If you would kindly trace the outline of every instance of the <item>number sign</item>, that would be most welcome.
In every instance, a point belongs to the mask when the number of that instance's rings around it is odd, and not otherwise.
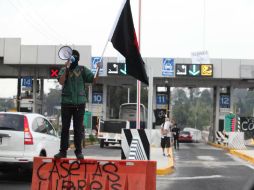
[[[220,108],[230,108],[230,94],[220,94]]]
[[[157,104],[167,104],[168,102],[167,94],[157,94],[156,101]]]
[[[93,92],[92,95],[92,104],[103,104],[103,96],[102,92]]]

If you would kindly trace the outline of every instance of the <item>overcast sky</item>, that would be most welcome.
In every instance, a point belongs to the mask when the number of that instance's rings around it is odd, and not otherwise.
[[[143,57],[166,57],[170,58],[179,57],[190,57],[192,52],[207,50],[210,58],[227,58],[254,59],[254,0],[148,0],[142,1],[141,22],[141,53]],[[20,37],[22,45],[41,45],[46,44],[50,45],[69,44],[92,45],[92,56],[100,56],[106,43],[112,27],[119,10],[122,0],[0,0],[0,38],[11,37]],[[132,12],[136,30],[138,33],[138,0],[131,0]],[[0,80],[0,88],[10,90],[0,91],[0,97],[16,93],[16,86],[12,89],[5,87],[2,80]],[[109,43],[104,56],[117,56],[117,52],[112,47],[111,43]]]

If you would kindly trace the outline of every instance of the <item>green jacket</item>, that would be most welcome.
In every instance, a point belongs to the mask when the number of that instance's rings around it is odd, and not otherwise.
[[[67,104],[76,105],[85,104],[86,101],[87,103],[87,97],[85,91],[85,83],[92,83],[94,78],[94,76],[92,72],[87,68],[82,66],[77,66],[71,71],[69,71],[69,73],[68,77],[63,86],[62,90],[62,94],[61,103],[63,104]],[[64,67],[59,71],[58,78],[59,79],[64,73],[66,68]]]

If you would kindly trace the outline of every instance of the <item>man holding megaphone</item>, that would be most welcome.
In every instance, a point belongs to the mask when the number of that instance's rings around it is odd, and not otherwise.
[[[64,67],[59,71],[58,80],[62,86],[61,105],[61,109],[62,127],[61,136],[60,151],[53,157],[58,158],[66,158],[69,145],[69,131],[71,120],[73,117],[74,140],[75,150],[75,154],[78,160],[84,158],[82,151],[83,127],[83,119],[85,111],[85,105],[87,98],[85,91],[85,83],[95,83],[99,72],[96,72],[95,77],[93,74],[88,68],[79,65],[80,53],[76,50],[72,50],[69,46],[65,46],[59,50],[59,58],[67,60]],[[99,67],[99,65],[96,66]]]

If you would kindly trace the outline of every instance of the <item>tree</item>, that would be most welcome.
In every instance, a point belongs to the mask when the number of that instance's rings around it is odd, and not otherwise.
[[[108,98],[107,103],[109,106],[109,110],[108,110],[111,115],[109,116],[113,118],[118,118],[119,114],[119,108],[122,103],[126,103],[127,101],[127,88],[116,86],[108,86],[108,92],[107,96]],[[110,111],[113,110],[113,112]]]
[[[51,115],[54,114],[54,107],[56,106],[60,106],[61,96],[61,90],[58,88],[54,89],[50,89],[49,93],[47,94],[48,95],[44,94],[44,110],[42,111],[47,112],[47,115]]]
[[[208,105],[212,106],[212,95],[210,90],[206,89],[202,91],[200,95],[200,101]]]
[[[141,96],[140,101],[142,105],[143,103],[146,108],[147,108],[148,104],[148,91],[146,87],[141,87]],[[130,97],[130,102],[135,103],[137,102],[137,87],[135,86],[133,86],[129,89],[131,90]]]
[[[172,108],[173,110],[173,114],[172,114],[176,121],[178,125],[178,126],[183,128],[187,126],[188,117],[189,111],[190,106],[188,96],[187,98],[186,92],[182,89],[174,89],[172,93],[172,100],[173,104]]]
[[[245,116],[245,117],[249,116],[253,116],[254,109],[254,93],[253,91],[249,91],[246,89],[234,89],[233,94],[233,99],[234,111],[241,116]]]
[[[4,98],[0,99],[0,111],[7,111],[14,108],[14,104],[13,100],[8,98],[6,99],[7,98]]]
[[[199,89],[190,89],[190,96],[188,97],[185,89],[179,88],[178,88],[173,91],[172,95],[173,109],[173,116],[176,120],[178,124],[181,128],[188,127],[196,128],[202,130],[204,126],[208,126],[210,122],[210,118],[212,111],[212,97],[211,92],[207,89],[206,89],[202,91]]]

